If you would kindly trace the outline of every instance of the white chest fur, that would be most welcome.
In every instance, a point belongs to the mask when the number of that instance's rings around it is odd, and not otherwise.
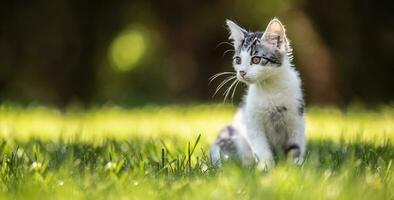
[[[299,114],[300,98],[302,101],[302,95],[300,87],[300,81],[297,73],[290,67],[282,70],[280,75],[271,78],[262,83],[250,85],[246,96],[245,115],[245,121],[248,128],[249,135],[253,138],[255,134],[264,134],[268,143],[272,146],[285,146],[288,140],[298,127],[299,126],[303,126],[303,116]]]

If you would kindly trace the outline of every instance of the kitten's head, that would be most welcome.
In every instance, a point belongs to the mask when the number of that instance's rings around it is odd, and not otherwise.
[[[282,24],[278,19],[272,19],[264,32],[249,32],[228,19],[226,22],[230,32],[230,38],[233,42],[234,49],[233,66],[237,74],[237,79],[245,83],[251,84],[268,79],[268,78],[280,73],[285,67],[289,67],[292,58],[291,53],[291,48],[287,39],[284,26]]]

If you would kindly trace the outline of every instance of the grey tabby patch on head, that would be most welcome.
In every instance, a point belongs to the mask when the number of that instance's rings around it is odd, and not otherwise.
[[[248,32],[230,20],[226,21],[234,48],[233,67],[236,72],[223,72],[215,75],[215,79],[222,75],[231,75],[219,85],[219,89],[228,82],[233,80],[226,92],[230,93],[233,88],[233,96],[239,81],[249,86],[243,101],[243,106],[236,114],[233,124],[221,130],[211,149],[212,162],[216,165],[220,165],[221,161],[228,159],[241,161],[245,166],[255,162],[259,169],[267,170],[275,164],[274,158],[278,155],[290,155],[295,163],[299,165],[303,163],[305,154],[304,115],[304,103],[300,78],[292,63],[292,50],[283,25],[278,19],[272,19],[264,32]]]

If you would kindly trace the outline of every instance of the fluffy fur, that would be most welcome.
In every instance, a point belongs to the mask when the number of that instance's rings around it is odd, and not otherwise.
[[[278,19],[272,19],[264,32],[249,32],[227,19],[227,25],[230,31],[230,37],[234,46],[234,57],[233,66],[235,70],[236,80],[247,84],[248,88],[242,105],[235,117],[233,124],[223,129],[212,146],[211,155],[214,164],[219,165],[223,159],[235,157],[245,165],[256,163],[259,169],[267,170],[275,164],[275,155],[290,155],[296,164],[301,165],[304,160],[305,151],[304,120],[304,104],[301,86],[301,81],[297,72],[292,65],[292,50],[286,35],[284,27]]]

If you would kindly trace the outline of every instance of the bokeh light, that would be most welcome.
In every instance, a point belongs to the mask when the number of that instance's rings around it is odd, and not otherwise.
[[[127,30],[119,34],[113,41],[110,48],[109,55],[112,64],[114,68],[120,71],[128,71],[136,67],[138,63],[141,59],[146,49],[146,42],[143,35],[140,31],[134,30]]]

